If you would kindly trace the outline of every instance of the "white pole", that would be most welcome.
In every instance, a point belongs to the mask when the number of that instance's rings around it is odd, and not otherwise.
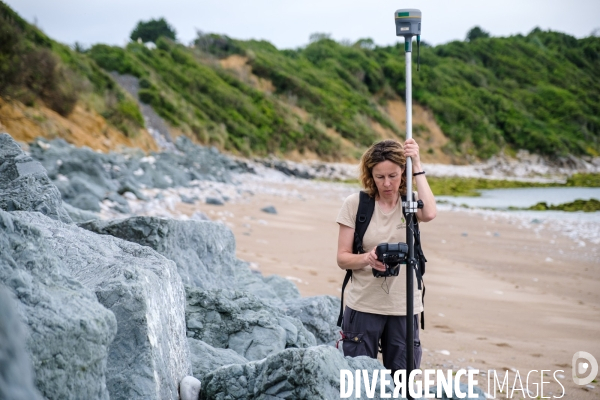
[[[405,51],[406,69],[406,140],[412,138],[412,72],[411,68],[412,42],[412,38],[409,38],[407,43],[404,46],[410,50]],[[407,195],[407,201],[412,201],[412,161],[409,156],[406,163]]]
[[[406,372],[406,376],[409,377],[414,367],[414,322],[413,318],[414,312],[414,270],[415,266],[414,245],[414,239],[412,229],[412,222],[416,215],[415,203],[413,202],[412,177],[412,159],[407,157],[406,164],[406,177],[407,181],[406,185],[407,189],[406,198],[407,211],[406,228],[406,242],[408,246],[408,262],[406,266],[406,326],[407,330],[406,335],[406,355],[407,359]],[[412,37],[405,37],[406,81],[406,140],[412,138],[412,76],[411,71]],[[407,399],[412,400],[412,397],[408,394]]]

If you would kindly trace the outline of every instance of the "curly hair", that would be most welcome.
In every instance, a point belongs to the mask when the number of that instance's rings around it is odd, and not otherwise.
[[[375,165],[387,160],[399,165],[403,170],[406,165],[406,158],[404,152],[403,144],[395,140],[388,139],[373,144],[361,157],[359,169],[359,179],[365,191],[370,197],[374,197],[378,195],[378,190],[372,175],[372,171]],[[406,185],[406,179],[402,176],[399,190],[400,194],[405,195],[407,190]]]

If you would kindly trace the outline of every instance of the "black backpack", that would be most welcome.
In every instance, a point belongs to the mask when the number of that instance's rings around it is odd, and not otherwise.
[[[353,247],[353,254],[364,254],[365,252],[362,246],[362,241],[373,214],[375,206],[375,200],[362,190],[360,194],[358,210],[356,217]],[[423,253],[421,246],[419,224],[415,215],[411,222],[413,226],[414,238],[414,253],[416,260],[416,273],[418,285],[418,289],[422,291],[422,301],[424,305],[425,288],[423,280],[423,276],[425,273],[425,264],[427,261]],[[348,283],[352,278],[352,270],[348,269],[343,282],[341,293],[341,303],[337,326],[342,326],[344,302],[343,303],[345,289]],[[424,310],[421,314],[421,329],[424,329]],[[406,196],[402,194],[401,199],[402,203],[406,201]],[[403,207],[403,214],[406,215]]]

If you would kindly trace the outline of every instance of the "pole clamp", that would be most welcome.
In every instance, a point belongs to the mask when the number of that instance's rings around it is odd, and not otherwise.
[[[417,210],[423,208],[423,204],[422,200],[414,201],[407,201],[409,200],[402,202],[402,204],[404,208],[406,213],[411,213],[413,214],[417,212]]]

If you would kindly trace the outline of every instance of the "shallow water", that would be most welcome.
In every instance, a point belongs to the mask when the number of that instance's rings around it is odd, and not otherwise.
[[[505,210],[511,207],[526,208],[534,205],[540,202],[544,202],[555,205],[571,202],[577,199],[589,200],[590,198],[600,199],[600,188],[568,187],[553,187],[549,188],[525,188],[503,189],[481,190],[481,197],[466,197],[436,196],[436,200],[443,200],[456,205],[460,205],[464,204],[473,208],[490,208],[494,209]]]
[[[571,238],[580,246],[585,246],[585,240],[594,245],[600,244],[600,212],[531,211],[527,210],[508,210],[509,206],[523,208],[529,207],[543,201],[554,205],[573,201],[577,199],[587,200],[592,198],[600,199],[600,188],[586,188],[575,187],[571,188],[526,188],[481,190],[481,197],[463,197],[435,196],[438,201],[443,200],[449,203],[439,205],[439,209],[459,209],[461,204],[470,207],[470,212],[483,213],[491,217],[499,217],[516,220],[528,227],[535,229],[545,229],[558,232]]]

